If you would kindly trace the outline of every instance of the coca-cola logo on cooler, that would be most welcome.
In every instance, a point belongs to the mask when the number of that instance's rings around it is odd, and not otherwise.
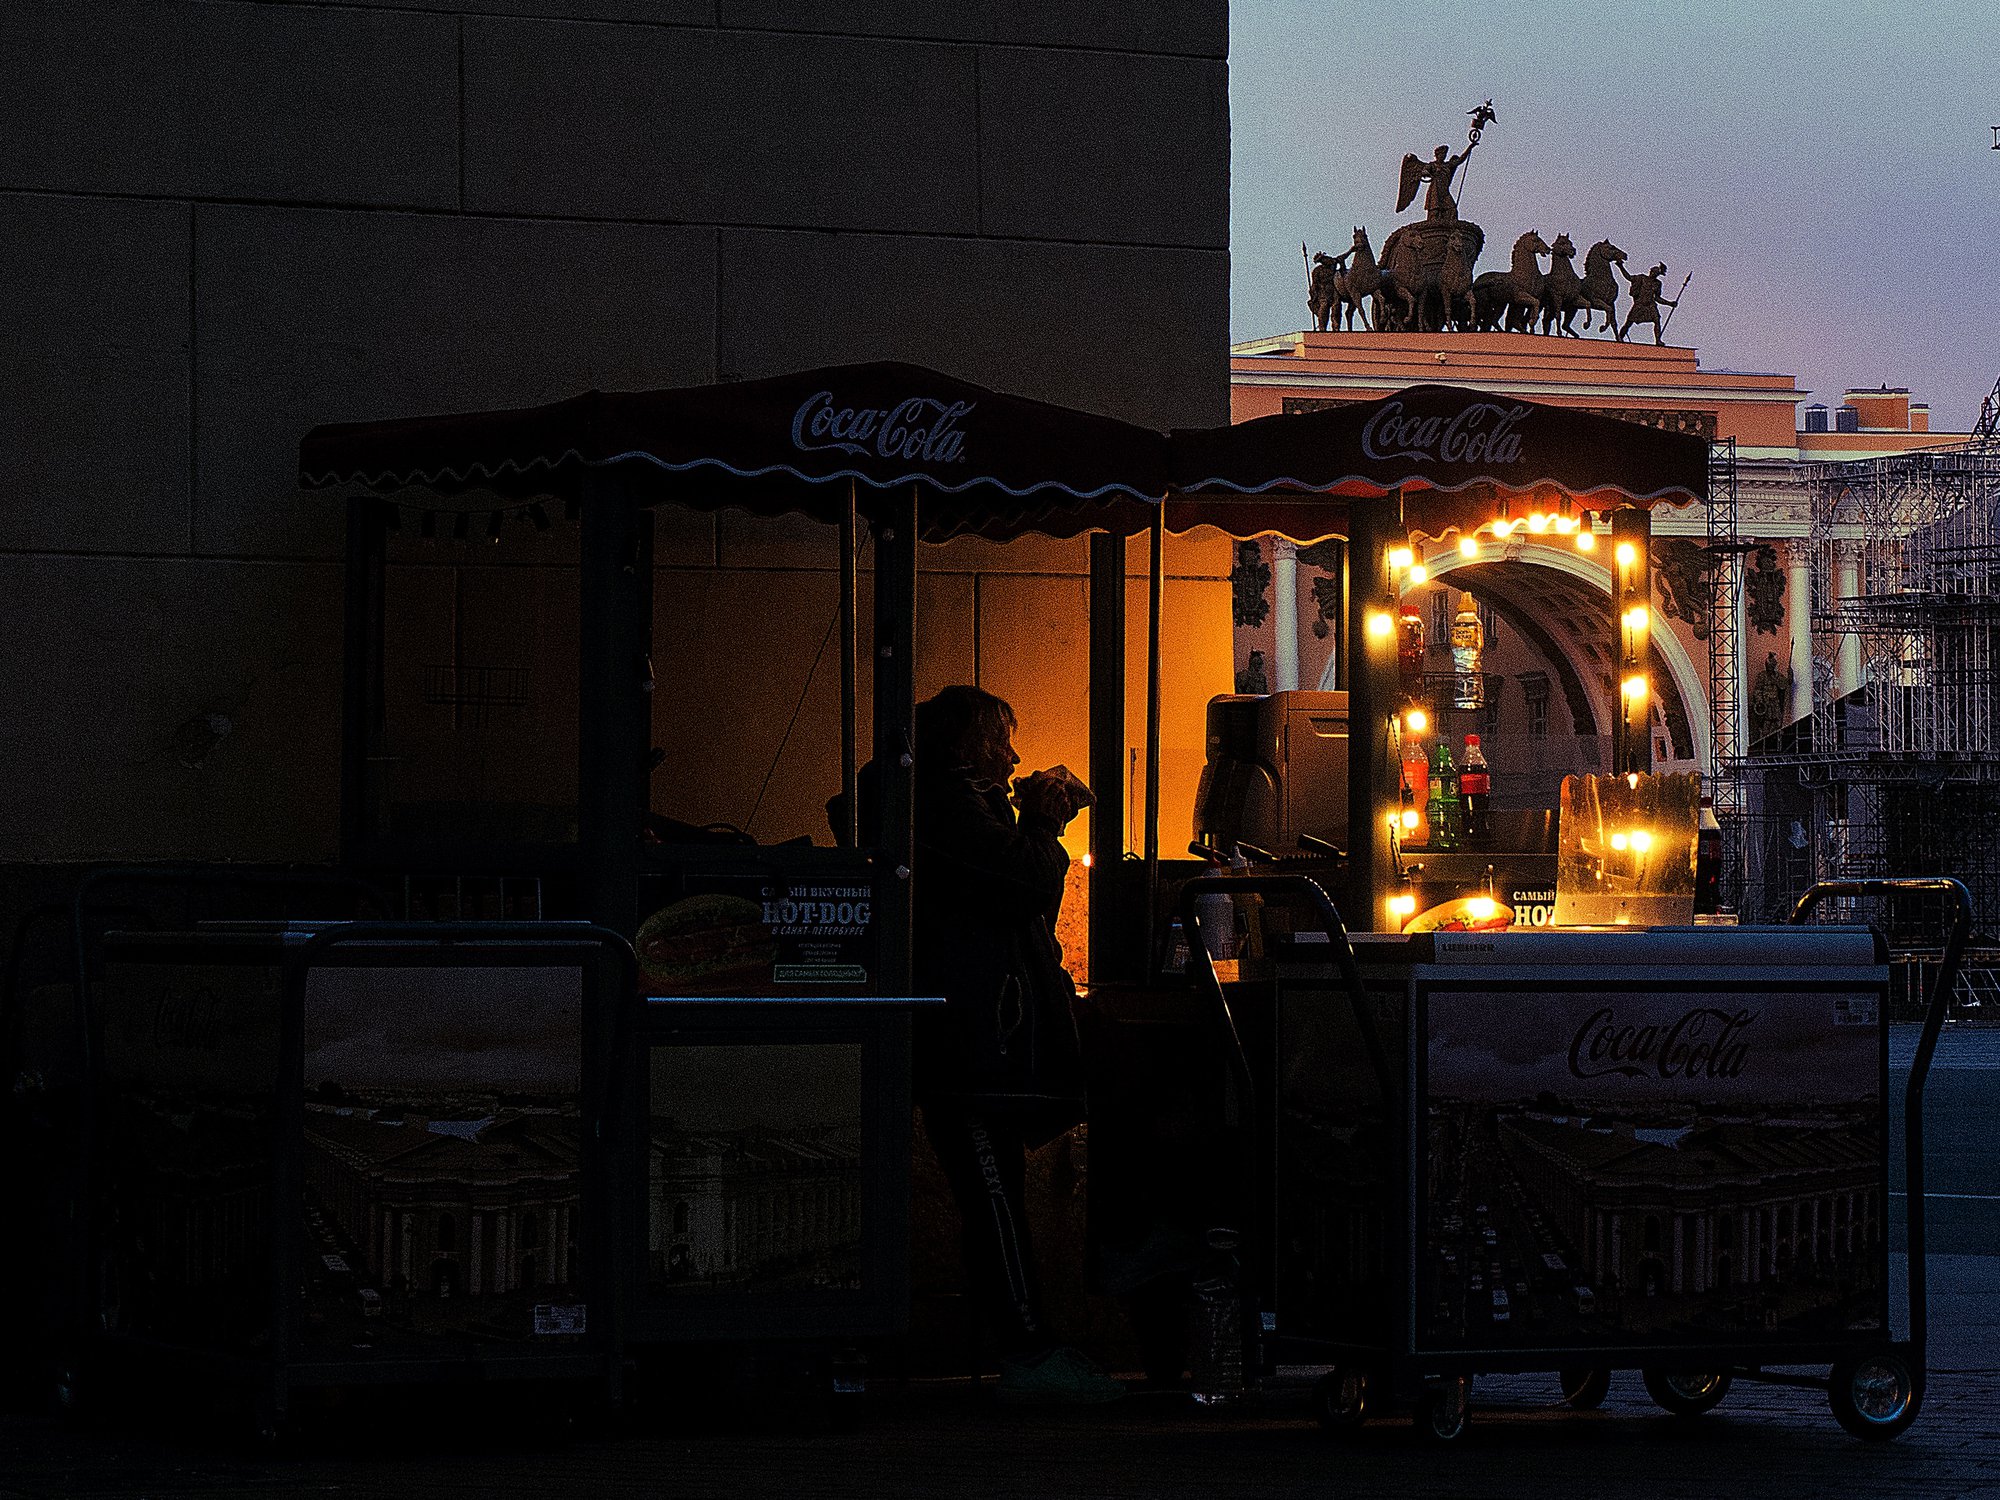
[[[1360,436],[1364,454],[1372,460],[1403,460],[1423,462],[1513,464],[1520,460],[1521,440],[1517,429],[1531,412],[1527,405],[1477,401],[1450,415],[1426,416],[1407,414],[1401,400],[1389,400],[1371,417]]]
[[[920,459],[929,464],[963,463],[963,433],[954,425],[974,408],[975,402],[956,401],[947,403],[923,396],[911,396],[888,408],[839,406],[830,391],[820,391],[809,397],[794,413],[790,440],[799,451],[837,450],[859,455],[873,454],[892,461]]]
[[[1691,1008],[1670,1024],[1620,1022],[1613,1007],[1605,1006],[1593,1012],[1576,1031],[1569,1050],[1568,1069],[1576,1078],[1588,1080],[1613,1075],[1635,1078],[1654,1075],[1663,1080],[1735,1079],[1742,1073],[1750,1049],[1744,1033],[1756,1017],[1747,1009],[1725,1010],[1711,1006]]]

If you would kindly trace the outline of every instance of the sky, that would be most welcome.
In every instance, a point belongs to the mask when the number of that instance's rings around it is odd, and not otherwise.
[[[1581,251],[1602,237],[1622,246],[1634,271],[1665,260],[1669,294],[1693,273],[1668,341],[1698,348],[1702,368],[1787,372],[1831,406],[1849,386],[1905,386],[1932,406],[1933,429],[1968,429],[2000,372],[2000,156],[1991,127],[2000,121],[2000,3],[1789,3],[1565,4],[1549,0],[1333,0],[1238,0],[1231,6],[1232,339],[1236,341],[1307,327],[1300,242],[1338,254],[1364,224],[1375,247],[1422,209],[1393,213],[1401,155],[1465,146],[1469,109],[1490,95],[1498,114],[1458,179],[1461,216],[1481,224],[1487,243],[1476,270],[1504,269],[1508,248],[1523,230],[1569,234]]]

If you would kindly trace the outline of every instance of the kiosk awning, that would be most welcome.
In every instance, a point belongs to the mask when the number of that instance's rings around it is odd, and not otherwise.
[[[617,465],[642,504],[669,501],[701,509],[733,507],[764,515],[799,513],[830,522],[838,518],[851,482],[860,514],[872,521],[884,495],[914,486],[921,491],[922,534],[935,540],[971,531],[1001,540],[1028,531],[1069,536],[1088,529],[1143,530],[1165,489],[1167,440],[1162,433],[1113,418],[1003,393],[912,364],[877,362],[815,369],[767,379],[642,392],[591,391],[547,406],[317,427],[300,444],[300,480],[307,489],[355,483],[385,494],[415,486],[446,494],[476,488],[513,500],[578,493],[585,470]]]
[[[1492,520],[1495,504],[1532,499],[1585,511],[1683,504],[1708,498],[1708,443],[1702,439],[1579,410],[1452,386],[1423,384],[1379,400],[1304,413],[1265,417],[1218,428],[1177,430],[1171,435],[1168,525],[1176,532],[1207,523],[1242,537],[1270,530],[1301,540],[1349,533],[1345,503],[1403,493],[1405,526],[1413,534],[1437,536]]]

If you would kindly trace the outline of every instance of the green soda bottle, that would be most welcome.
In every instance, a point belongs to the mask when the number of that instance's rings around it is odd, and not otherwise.
[[[1440,735],[1437,742],[1432,770],[1430,802],[1430,847],[1439,850],[1458,849],[1464,825],[1464,805],[1459,786],[1458,772],[1444,736]]]

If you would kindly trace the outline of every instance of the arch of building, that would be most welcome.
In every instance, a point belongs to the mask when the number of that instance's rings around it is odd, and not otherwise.
[[[1432,583],[1465,568],[1487,568],[1499,562],[1519,562],[1531,568],[1549,568],[1585,584],[1606,603],[1606,640],[1610,640],[1610,597],[1612,593],[1611,569],[1571,548],[1480,539],[1480,549],[1469,558],[1454,548],[1439,551],[1425,560]],[[1658,606],[1648,606],[1652,619],[1648,633],[1654,654],[1654,668],[1663,670],[1686,723],[1694,764],[1706,766],[1710,752],[1707,673],[1698,670]],[[1582,721],[1574,693],[1592,697],[1592,717],[1611,709],[1589,685],[1597,674],[1583,674],[1562,655],[1551,631],[1535,630],[1538,645],[1551,664],[1566,675],[1566,690],[1578,732],[1595,732]],[[1325,670],[1331,675],[1336,665],[1329,659]],[[1517,603],[1507,613],[1519,616]],[[1322,675],[1322,689],[1329,683]]]
[[[1451,547],[1425,560],[1432,581],[1462,569],[1503,562],[1514,562],[1551,569],[1591,585],[1609,603],[1613,585],[1608,567],[1570,548],[1527,543],[1518,539],[1503,541],[1480,537],[1478,551],[1468,558]],[[1649,639],[1686,714],[1696,765],[1709,764],[1710,743],[1705,672],[1699,672],[1658,607],[1650,605]]]

